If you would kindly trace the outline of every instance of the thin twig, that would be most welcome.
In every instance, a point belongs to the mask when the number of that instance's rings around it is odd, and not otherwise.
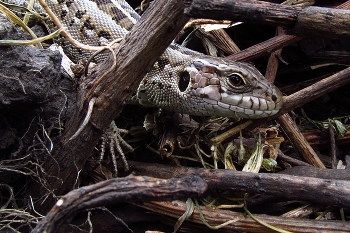
[[[82,131],[88,123],[90,119],[94,105],[96,101],[96,98],[92,98],[89,102],[87,114],[86,115],[83,122],[78,129],[74,134],[74,135],[71,136],[68,141],[70,141],[76,138]]]
[[[11,79],[15,80],[19,82],[22,88],[24,94],[27,94],[25,90],[25,88],[23,84],[19,78],[15,77],[11,77],[1,74],[0,75],[0,76],[4,78]]]

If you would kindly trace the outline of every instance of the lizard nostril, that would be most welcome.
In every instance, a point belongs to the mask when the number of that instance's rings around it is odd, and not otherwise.
[[[178,83],[179,89],[182,92],[186,90],[190,81],[190,75],[187,71],[183,71],[185,72],[181,73],[180,78]]]
[[[275,101],[278,99],[276,95],[273,94],[272,96],[272,100]]]

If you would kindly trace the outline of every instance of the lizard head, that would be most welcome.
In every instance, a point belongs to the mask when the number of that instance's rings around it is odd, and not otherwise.
[[[276,114],[283,104],[283,96],[280,90],[263,77],[263,75],[254,67],[248,63],[224,61],[218,58],[206,57],[202,58],[194,59],[184,70],[180,76],[179,83],[179,89],[189,101],[196,102],[200,105],[200,110],[197,115],[211,115],[235,118],[261,118],[270,116]]]

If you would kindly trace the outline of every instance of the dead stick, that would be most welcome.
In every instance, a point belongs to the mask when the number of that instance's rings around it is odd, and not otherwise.
[[[193,175],[198,176],[205,180],[208,185],[208,190],[233,191],[271,195],[285,199],[292,200],[300,200],[328,205],[333,205],[343,207],[350,207],[350,181],[340,180],[299,177],[281,174],[253,173],[230,170],[193,168],[183,167],[174,167],[157,164],[149,164],[130,161],[131,169],[137,175],[146,175],[156,177],[168,178],[173,177],[191,176]]]
[[[337,165],[337,147],[335,141],[335,135],[334,128],[332,124],[329,124],[329,133],[331,148],[332,167],[332,169],[336,169]]]
[[[326,37],[330,38],[349,37],[350,35],[348,28],[350,28],[350,11],[346,10],[310,6],[302,8],[300,7],[276,4],[260,1],[219,0],[185,0],[185,13],[192,17],[201,18],[208,18],[222,20],[242,21],[245,22],[267,24],[278,26],[282,26],[289,29],[289,34],[298,35],[296,36]]]
[[[125,178],[117,178],[104,181],[88,186],[73,190],[59,199],[50,211],[42,221],[41,220],[32,232],[34,233],[45,232],[49,233],[57,231],[61,225],[67,222],[67,220],[72,218],[79,212],[95,207],[114,204],[114,203],[127,201],[140,202],[156,200],[162,200],[185,199],[191,197],[199,197],[206,191],[207,186],[201,178],[192,176],[190,177],[176,178],[172,178],[168,180],[149,177],[140,177],[130,176]]]
[[[254,23],[272,24],[276,26],[286,26],[291,28],[295,24],[298,15],[302,9],[301,7],[284,5],[270,3],[261,1],[220,0],[185,0],[185,14],[195,18],[225,19],[233,21],[240,21]]]
[[[54,195],[61,195],[68,192],[73,189],[76,181],[77,172],[83,168],[87,159],[103,133],[108,127],[112,120],[116,118],[121,111],[126,101],[134,92],[144,76],[186,23],[188,18],[183,15],[183,5],[182,1],[178,0],[167,1],[163,0],[158,0],[157,4],[153,4],[142,16],[140,20],[133,26],[132,30],[128,33],[115,51],[116,57],[114,61],[112,56],[104,62],[95,67],[90,76],[84,79],[78,89],[78,99],[74,114],[70,119],[61,138],[60,142],[56,143],[50,159],[47,159],[43,166],[48,179],[46,187],[53,191],[51,195],[46,198],[47,194],[47,189],[33,181],[30,192],[34,200],[40,200],[40,204],[35,207],[40,212],[47,212],[54,202]],[[90,90],[94,85],[96,80],[101,80],[101,82],[92,94],[96,99],[95,105],[92,109],[91,117],[86,125],[81,131],[78,137],[73,140],[69,140],[76,132],[86,115],[88,103],[85,101]],[[115,65],[111,71],[112,64],[117,64]],[[45,203],[41,199],[45,198]]]
[[[279,35],[255,45],[226,57],[225,59],[231,60],[234,61],[250,61],[255,59],[266,55],[276,50],[280,49],[296,42],[302,39],[303,39],[303,37],[293,36],[294,35],[279,34]],[[350,1],[348,1],[338,6],[337,9],[349,9],[350,7]]]
[[[324,168],[326,167],[321,161],[313,149],[303,135],[296,124],[287,112],[286,114],[281,115],[277,118],[277,122],[281,125],[284,132],[292,143],[294,149],[308,162],[312,165],[317,167]],[[270,56],[265,76],[269,81],[273,83],[275,79],[279,65],[279,61],[278,57],[280,56],[282,49],[273,52]],[[283,29],[281,27],[277,27],[277,33],[279,34],[283,33]]]
[[[277,118],[278,123],[280,124],[283,130],[288,136],[293,145],[293,147],[307,162],[316,167],[322,168],[326,168],[325,166],[319,158],[316,153],[307,141],[303,135],[300,131],[298,127],[291,117],[287,114],[283,114]]]
[[[236,53],[226,57],[224,58],[226,59],[234,61],[250,61],[263,56],[267,55],[272,52],[276,50],[280,49],[294,43],[298,41],[303,38],[297,36],[289,35],[282,34],[255,45]]]
[[[342,233],[350,230],[350,226],[347,222],[335,221],[325,221],[306,219],[289,218],[278,216],[269,216],[265,214],[254,214],[255,217],[263,222],[287,231],[298,233],[312,232],[323,233]],[[212,226],[216,226],[231,221],[230,224],[223,226],[216,232],[243,232],[266,233],[275,233],[276,231],[265,227],[248,216],[244,213],[230,210],[215,209],[211,209],[207,207],[202,207],[201,211],[205,219]],[[141,207],[157,213],[178,219],[186,210],[186,203],[179,201],[174,201],[172,202],[151,202],[137,205]],[[203,227],[203,222],[197,209],[193,213],[183,224],[184,228],[191,229],[192,232],[200,232]],[[197,230],[193,224],[196,223],[199,229]],[[173,225],[174,223],[168,220],[167,223]],[[190,221],[189,225],[186,224]]]
[[[337,89],[338,88],[350,83],[350,67],[343,70],[308,87],[301,90],[286,97],[285,102],[283,108],[279,114],[284,113],[301,106],[306,103],[317,98]]]

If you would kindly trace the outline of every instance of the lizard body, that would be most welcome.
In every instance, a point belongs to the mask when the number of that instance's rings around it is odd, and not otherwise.
[[[151,70],[140,83],[133,100],[145,106],[150,106],[181,113],[192,115],[237,118],[258,118],[267,117],[277,113],[283,104],[283,96],[279,89],[265,79],[255,67],[247,63],[227,61],[221,58],[204,55],[176,44],[172,43],[158,59]],[[140,17],[124,0],[46,0],[48,6],[73,38],[81,43],[91,46],[103,46],[119,38],[123,38]],[[99,161],[102,160],[108,142],[115,174],[117,174],[117,161],[114,149],[118,152],[126,170],[130,169],[121,147],[127,148],[130,152],[134,149],[124,141],[120,134],[123,130],[118,129],[113,120],[102,138]],[[63,48],[66,55],[75,62],[85,57],[90,57],[91,53],[74,47],[68,40],[61,37],[57,40]],[[27,0],[5,0],[20,5]],[[107,56],[100,54],[94,61],[100,62]],[[42,11],[39,5],[35,5],[37,10]]]
[[[257,69],[248,63],[226,61],[220,58],[207,56],[172,43],[142,81],[134,98],[142,105],[155,107],[186,114],[202,116],[216,116],[236,118],[260,118],[269,116],[277,113],[283,104],[283,97],[281,92],[264,78]],[[47,0],[47,4],[75,39],[85,44],[96,46],[106,44],[118,38],[122,38],[140,17],[124,0]],[[66,40],[61,41],[66,54],[74,61],[91,54],[72,47]]]

